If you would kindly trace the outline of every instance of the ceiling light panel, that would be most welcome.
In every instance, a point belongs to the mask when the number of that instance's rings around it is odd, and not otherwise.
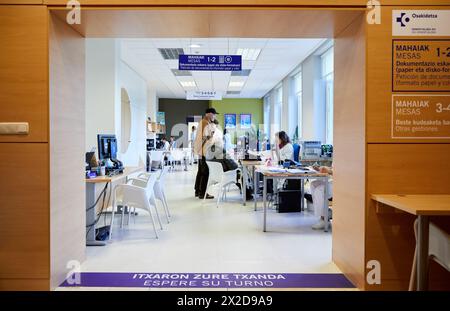
[[[184,87],[196,87],[196,85],[195,81],[180,81],[180,84]]]
[[[233,71],[231,72],[231,76],[249,76],[251,72],[251,70],[249,69],[244,69],[240,71]]]
[[[243,81],[230,81],[229,83],[229,87],[232,88],[237,88],[241,87],[246,83]]]
[[[254,49],[244,48],[240,48],[236,51],[238,55],[242,55],[242,59],[245,60],[253,61],[257,60],[258,57],[261,51],[261,49]]]

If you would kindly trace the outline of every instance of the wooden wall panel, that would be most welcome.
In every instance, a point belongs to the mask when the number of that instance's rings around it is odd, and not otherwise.
[[[222,9],[186,9],[182,8],[157,10],[148,8],[141,10],[132,7],[121,10],[115,10],[102,8],[88,9],[82,11],[80,25],[73,25],[74,29],[85,37],[112,38],[119,37],[123,38],[148,37],[159,38],[176,37],[232,37],[255,38],[324,38],[331,37],[340,32],[355,18],[361,13],[362,9],[343,10],[293,9],[262,10],[242,9],[238,10]],[[65,20],[66,10],[52,10],[61,20]]]
[[[51,288],[57,287],[65,278],[68,271],[66,266],[68,261],[73,260],[83,261],[85,256],[85,183],[82,172],[84,168],[85,122],[85,39],[66,24],[50,14],[50,152],[50,161],[52,165],[50,171],[50,202],[51,220],[50,224],[51,240]]]
[[[380,25],[372,25],[368,26],[367,36],[368,40],[367,59],[367,81],[369,81],[367,88],[367,141],[370,143],[393,142],[400,143],[410,143],[412,139],[391,139],[391,128],[392,90],[391,88],[392,74],[392,9],[398,9],[399,8],[383,7],[381,16],[382,18]],[[450,139],[414,139],[414,142],[450,142]],[[434,9],[429,4],[425,9]],[[450,91],[446,93],[435,93],[438,94],[450,94]],[[414,9],[414,7],[408,7],[404,9]],[[395,37],[398,39],[409,37]],[[424,37],[410,37],[416,39]],[[428,38],[436,39],[437,37],[427,37]],[[411,92],[406,92],[403,94],[411,94]],[[435,10],[440,7],[434,7]]]
[[[449,140],[437,139],[391,139],[391,97],[393,93],[391,88],[392,42],[392,9],[424,9],[424,7],[382,7],[382,25],[369,25],[367,32],[367,97],[366,132],[368,145],[367,150],[367,169],[366,236],[366,261],[374,259],[379,260],[381,264],[382,285],[367,285],[366,290],[406,290],[408,285],[415,243],[413,232],[413,224],[415,217],[405,213],[376,213],[375,204],[370,198],[371,193],[404,194],[425,194],[450,193],[450,164],[449,157],[450,147]],[[431,288],[450,288],[449,274],[435,269],[430,272]],[[433,219],[444,227],[450,229],[450,217]],[[448,9],[448,7],[435,7],[429,6],[438,2],[427,3],[426,9]]]
[[[48,41],[47,34],[48,27],[47,22],[47,7],[26,5],[27,6],[0,6],[0,39],[1,43],[0,56],[0,122],[29,122],[29,135],[0,135],[0,142],[48,142],[48,56],[47,45]]]
[[[21,291],[25,290],[32,291],[41,291],[48,290],[49,286],[49,279],[48,278],[44,279],[0,279],[0,291]]]
[[[368,0],[283,0],[77,0],[83,5],[138,5],[179,6],[181,5],[190,6],[198,5],[203,6],[272,6],[366,6]],[[383,0],[382,5],[427,5],[431,1],[421,0]],[[66,0],[42,0],[48,4],[53,4],[66,5]],[[445,5],[448,4],[448,0],[434,0],[433,3]]]
[[[365,18],[362,13],[357,19],[335,38],[335,60],[334,129],[334,157],[333,196],[333,260],[342,271],[350,278],[352,282],[360,288],[364,288],[365,277],[364,268],[364,245],[365,167],[365,49]]]
[[[6,4],[10,5],[9,4],[43,4],[43,1],[45,0],[0,0],[0,5]]]
[[[0,143],[0,170],[3,176],[0,183],[0,195],[2,202],[0,209],[0,279],[20,279],[25,278],[48,279],[49,275],[49,169],[48,160],[49,156],[48,143]]]
[[[450,163],[448,155],[450,154],[450,144],[369,144],[367,151],[367,190],[368,196],[367,200],[366,241],[366,260],[377,259],[381,264],[382,284],[369,286],[368,289],[381,290],[403,290],[407,289],[415,244],[413,232],[413,224],[415,217],[406,213],[391,214],[393,213],[377,214],[375,210],[375,203],[368,198],[371,193],[400,194],[446,194],[450,193]],[[435,273],[430,275],[431,287],[438,285],[442,288],[444,279],[450,280],[449,274],[442,273],[438,275]],[[450,229],[450,217],[438,218],[441,225]],[[446,284],[450,286],[450,282]]]

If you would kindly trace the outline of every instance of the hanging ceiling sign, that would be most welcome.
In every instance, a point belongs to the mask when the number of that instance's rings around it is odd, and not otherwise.
[[[222,100],[222,92],[218,91],[187,91],[186,94],[186,99],[189,100]]]
[[[242,71],[242,55],[188,55],[182,54],[184,55],[179,55],[179,70],[200,71]]]

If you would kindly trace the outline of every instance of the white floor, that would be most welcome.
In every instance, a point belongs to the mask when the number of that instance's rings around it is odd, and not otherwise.
[[[276,213],[273,209],[268,212],[268,232],[262,232],[263,213],[261,201],[258,209],[255,213],[253,202],[248,202],[246,207],[242,205],[237,188],[228,194],[228,200],[216,208],[215,200],[207,200],[205,204],[194,196],[193,186],[196,172],[196,165],[189,167],[189,171],[176,171],[168,173],[166,181],[166,192],[171,213],[171,222],[167,224],[161,205],[159,210],[164,229],[159,231],[159,239],[155,239],[149,216],[144,211],[140,211],[138,216],[122,229],[119,229],[120,215],[115,223],[113,239],[105,247],[87,247],[87,260],[82,265],[82,272],[200,272],[295,273],[341,273],[331,260],[331,233],[310,229],[317,219],[309,213]]]

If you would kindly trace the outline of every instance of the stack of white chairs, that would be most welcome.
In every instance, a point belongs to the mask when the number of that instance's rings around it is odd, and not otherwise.
[[[218,189],[216,207],[219,207],[220,199],[226,200],[226,194],[230,185],[234,185],[236,183],[237,173],[237,169],[224,172],[222,164],[220,162],[210,161],[206,161],[209,170],[209,174],[206,192],[205,191],[204,201],[206,200],[206,196],[209,190],[213,187],[217,187]]]
[[[190,165],[192,165],[193,161],[192,150],[192,148],[183,148],[183,151],[186,162]]]
[[[152,208],[156,214],[161,229],[162,231],[162,224],[156,206],[153,189],[157,179],[157,174],[151,174],[147,180],[131,178],[127,184],[117,185],[114,190],[112,212],[112,216],[109,239],[111,239],[113,230],[115,213],[118,206],[122,207],[121,229],[123,228],[124,212],[127,207],[128,209],[128,223],[129,223],[131,212],[135,213],[136,209],[141,209],[147,211],[150,216],[156,238],[158,238],[158,235],[153,217]]]
[[[171,153],[171,157],[170,160],[173,168],[175,168],[177,165],[178,168],[182,168],[183,164],[184,164],[185,158],[183,150],[178,148],[174,148],[176,149],[171,150],[170,155]]]
[[[155,151],[150,151],[150,159],[151,157],[150,167],[152,167],[152,163],[155,162],[156,162],[159,167],[161,164],[161,167],[164,166],[164,157],[165,151],[157,150],[153,150]]]
[[[165,213],[167,222],[168,224],[170,221],[170,213],[165,193],[164,189],[165,189],[164,183],[165,179],[165,177],[169,169],[169,167],[165,166],[157,175],[156,180],[153,187],[154,195],[155,199],[159,200],[162,204],[164,208]],[[142,173],[138,175],[138,179],[141,179],[145,181],[149,179],[151,175],[155,175],[153,174],[146,173]]]

